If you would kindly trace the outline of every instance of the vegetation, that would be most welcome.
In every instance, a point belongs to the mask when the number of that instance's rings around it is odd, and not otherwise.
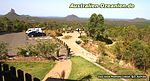
[[[28,30],[27,29],[29,26],[29,24],[23,21],[20,21],[16,19],[17,20],[12,21],[6,17],[5,17],[1,19],[0,22],[0,32],[9,32],[7,33],[12,32],[20,32],[24,30]]]
[[[140,71],[141,70],[134,68],[136,69],[132,69],[125,67],[127,64],[121,65],[119,65],[119,61],[117,59],[114,63],[111,58],[108,57],[110,56],[105,55],[101,55],[100,59],[96,62],[108,69],[112,71],[113,72],[114,72],[119,75],[144,75],[144,72]],[[133,81],[146,81],[146,79],[134,79]],[[132,80],[132,79],[130,80],[128,81],[132,81]]]
[[[52,69],[55,63],[52,61],[48,61],[50,62],[5,62],[11,66],[13,66],[17,68],[17,69],[21,69],[22,70],[26,73],[30,73],[33,77],[36,77],[40,79],[41,81],[49,71],[51,69]]]
[[[80,37],[81,39],[84,43],[85,44],[87,44],[89,42],[89,38],[86,36],[82,36]]]
[[[56,36],[63,36],[61,32],[56,32]]]
[[[54,56],[56,56],[56,52],[58,48],[58,44],[56,43],[55,43],[48,41],[42,41],[44,42],[40,41],[35,45],[29,45],[25,48],[18,48],[21,50],[17,53],[20,55],[29,56],[41,56],[45,58],[50,59]]]
[[[81,44],[81,41],[79,40],[76,41],[77,44]]]
[[[97,76],[100,75],[111,75],[109,73],[103,70],[95,65],[84,59],[80,57],[73,57],[71,58],[72,64],[72,68],[70,76],[69,74],[69,79],[74,80],[89,81],[89,80],[92,81],[122,81],[119,79],[98,79]]]
[[[53,56],[57,56],[55,55],[56,53],[54,52],[56,52],[58,48],[58,44],[50,42],[40,42],[35,46],[37,47],[35,47],[40,56],[42,56],[49,59]]]
[[[150,26],[141,25],[142,27],[137,26],[137,24],[133,25],[125,25],[120,24],[120,25],[111,24],[111,26],[107,24],[104,24],[104,17],[103,19],[102,15],[98,15],[94,13],[95,14],[92,14],[89,20],[88,25],[86,29],[87,32],[86,32],[88,36],[94,38],[92,39],[97,40],[102,42],[106,42],[106,44],[111,44],[113,43],[112,40],[116,43],[110,47],[113,47],[113,51],[108,50],[106,46],[101,44],[102,43],[97,43],[100,52],[101,52],[100,54],[106,55],[108,54],[104,52],[109,52],[113,55],[115,55],[116,59],[120,61],[122,61],[122,60],[127,63],[129,63],[134,67],[145,72],[147,74],[150,67],[150,59],[149,61],[150,55],[150,35],[149,30],[150,32]],[[85,41],[85,38],[81,37],[81,39],[84,39],[83,41]],[[102,59],[102,57],[99,58]],[[110,58],[113,59],[115,58]],[[118,23],[120,23],[119,21]],[[125,22],[123,23],[125,24]]]
[[[63,39],[69,39],[73,36],[68,35],[66,36],[64,36]]]
[[[98,14],[98,15],[94,13],[95,14],[92,14],[89,20],[87,31],[88,36],[89,36],[95,39],[100,41],[105,42],[108,44],[112,44],[113,43],[110,38],[109,39],[107,35],[104,36],[105,27],[104,24],[104,19],[102,15],[100,14]]]
[[[51,18],[53,19],[42,18],[28,17],[16,16],[20,18],[16,18],[14,17],[13,19],[6,16],[2,16],[1,18],[0,16],[0,33],[5,32],[3,33],[18,32],[25,31],[29,28],[35,28],[33,27],[43,28],[51,30],[62,30],[64,28],[73,27],[73,29],[76,29],[78,27],[84,27],[85,23],[86,22],[75,21],[71,22],[73,21],[68,21],[61,19],[55,19]],[[61,31],[57,32],[56,33],[57,36],[62,36],[61,32],[60,34],[59,32]]]
[[[120,46],[117,42],[115,50],[117,59],[122,60],[126,60],[124,61],[129,62],[134,66],[142,70],[144,70],[145,73],[148,68],[149,68],[150,64],[150,59],[149,61],[150,55],[150,47],[148,45],[144,44],[145,43],[141,41],[136,39],[137,40],[134,40],[127,45],[123,47],[124,46]]]
[[[7,47],[7,43],[1,42],[0,43],[0,61],[2,59],[6,59],[7,57],[8,51]]]
[[[149,62],[150,55],[149,51],[150,51],[149,43],[150,43],[148,40],[150,40],[150,34],[148,32],[150,29],[149,27],[140,28],[136,29],[138,28],[134,26],[129,26],[127,27],[121,28],[117,27],[112,29],[110,33],[109,31],[110,36],[115,40],[117,40],[117,44],[116,42],[114,52],[118,60],[126,60],[124,61],[129,62],[134,66],[144,71],[146,72],[144,73],[148,73],[145,71],[148,70],[148,69],[150,65],[150,60]]]
[[[98,34],[102,34],[105,30],[103,25],[104,23],[104,19],[102,15],[100,14],[98,15],[94,13],[95,14],[92,14],[89,20],[88,26],[87,31],[88,29],[88,35],[92,37],[96,38],[97,33]]]

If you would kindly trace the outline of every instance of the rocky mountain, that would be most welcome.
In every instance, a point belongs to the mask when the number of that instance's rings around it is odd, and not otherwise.
[[[20,18],[20,15],[16,14],[15,10],[13,9],[11,9],[10,12],[9,12],[5,15],[4,16],[10,19],[16,19]]]
[[[29,21],[30,22],[42,20],[42,18],[34,17],[32,17],[28,15],[18,15],[13,8],[12,10],[11,8],[10,12],[9,12],[5,15],[0,16],[0,18],[6,17],[11,20],[16,20],[16,19],[25,21]]]
[[[74,21],[79,20],[81,19],[77,16],[73,14],[71,15],[69,15],[64,18],[69,21]]]

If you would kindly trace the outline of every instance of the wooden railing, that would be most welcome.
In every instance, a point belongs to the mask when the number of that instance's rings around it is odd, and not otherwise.
[[[0,62],[0,81],[40,81],[38,78],[34,77],[32,78],[31,74],[27,73],[23,73],[25,72],[19,69],[17,71],[16,68],[12,66],[11,67],[7,64],[4,64]]]
[[[69,58],[71,54],[70,53],[71,51],[69,50],[71,50],[67,44],[61,40],[57,38],[55,38],[55,40],[62,44],[66,47],[67,51],[67,55]]]

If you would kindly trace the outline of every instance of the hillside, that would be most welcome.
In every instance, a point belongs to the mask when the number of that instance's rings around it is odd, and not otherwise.
[[[133,22],[143,22],[147,20],[143,18],[136,18],[131,20]]]
[[[81,19],[77,16],[73,14],[71,15],[69,15],[64,18],[68,21],[74,21],[79,20]]]

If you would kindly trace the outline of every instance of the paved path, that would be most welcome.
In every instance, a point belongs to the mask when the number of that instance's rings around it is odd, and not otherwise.
[[[66,79],[67,79],[71,71],[71,67],[72,63],[70,59],[66,60],[64,60],[58,61],[52,70],[50,70],[50,72],[46,75],[42,81],[45,81],[49,78],[61,78],[63,75],[65,80]],[[61,74],[64,73],[64,75]]]
[[[96,56],[91,53],[87,51],[83,48],[74,42],[81,39],[77,38],[81,35],[77,32],[73,32],[75,33],[63,33],[63,36],[67,36],[68,35],[73,36],[69,39],[64,39],[63,37],[59,37],[59,39],[65,42],[71,49],[72,52],[73,50],[74,55],[78,55],[83,57],[87,57],[85,58],[93,62],[96,62],[97,58],[96,60],[97,56]]]
[[[97,66],[108,72],[113,75],[117,75],[113,72],[112,72],[104,67],[96,63],[95,63],[97,59],[96,60],[97,56],[96,56],[91,53],[90,53],[83,48],[74,42],[77,40],[80,40],[78,37],[81,35],[77,32],[73,32],[75,33],[64,33],[63,36],[67,36],[68,35],[73,36],[69,39],[63,39],[63,37],[59,37],[59,39],[65,42],[71,49],[72,52],[73,50],[74,55],[83,57],[85,59],[91,62]],[[123,79],[121,80],[128,81],[124,79]]]

